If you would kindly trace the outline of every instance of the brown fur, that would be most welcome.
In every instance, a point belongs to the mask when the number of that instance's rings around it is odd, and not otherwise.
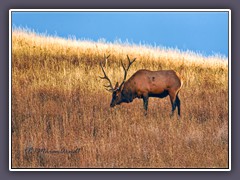
[[[112,101],[110,106],[113,107],[124,102],[128,103],[133,101],[133,99],[138,98],[142,98],[144,102],[145,114],[147,113],[148,99],[150,97],[154,97],[163,98],[169,95],[172,106],[172,116],[176,106],[178,109],[178,114],[180,117],[180,100],[178,94],[182,86],[182,81],[180,77],[176,72],[172,70],[167,70],[153,71],[142,69],[144,70],[139,70],[132,75],[125,83],[122,83],[119,88],[117,82],[113,92],[113,96]]]

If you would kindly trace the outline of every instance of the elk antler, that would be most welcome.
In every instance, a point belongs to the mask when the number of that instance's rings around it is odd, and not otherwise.
[[[126,69],[124,65],[123,64],[122,60],[121,59],[121,64],[123,68],[124,72],[124,79],[120,86],[126,81],[127,73],[127,72],[132,64],[136,59],[135,57],[132,61],[131,61],[128,55],[127,54],[128,61],[128,65]]]
[[[103,77],[99,76],[101,79],[106,79],[109,83],[109,85],[104,85],[105,89],[111,92],[115,91],[114,90],[114,89],[110,80],[106,74],[106,72],[105,72],[101,62],[100,61],[100,66],[103,72],[104,76]],[[106,57],[104,54],[104,59],[106,59],[107,61],[107,59],[110,55]]]

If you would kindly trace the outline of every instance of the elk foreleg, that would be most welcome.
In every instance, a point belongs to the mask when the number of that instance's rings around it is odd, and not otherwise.
[[[144,95],[143,98],[143,103],[145,111],[145,117],[147,115],[148,103],[149,96],[148,95]]]

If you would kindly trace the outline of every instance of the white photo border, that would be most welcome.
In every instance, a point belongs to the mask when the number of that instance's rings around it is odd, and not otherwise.
[[[231,10],[229,9],[10,9],[9,12],[9,171],[231,171]],[[228,168],[12,168],[12,150],[11,146],[12,142],[11,133],[11,121],[12,115],[11,117],[12,97],[11,99],[12,93],[12,86],[11,88],[12,81],[12,77],[11,73],[12,69],[12,13],[15,12],[228,12],[228,108],[229,106],[228,113],[228,136]]]

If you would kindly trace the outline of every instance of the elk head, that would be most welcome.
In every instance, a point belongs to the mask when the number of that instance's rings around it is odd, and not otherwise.
[[[121,59],[121,64],[123,68],[124,72],[124,78],[122,82],[119,87],[119,83],[117,82],[114,88],[113,88],[112,84],[110,80],[106,74],[106,73],[103,67],[101,62],[100,61],[100,66],[103,72],[104,76],[99,78],[104,79],[106,79],[107,80],[109,84],[104,86],[108,91],[112,92],[112,99],[110,105],[110,107],[114,107],[114,106],[119,104],[125,101],[124,96],[122,94],[122,90],[123,92],[124,85],[126,81],[127,73],[131,65],[136,59],[135,57],[132,61],[131,61],[128,55],[127,56],[128,60],[128,64],[127,68],[124,66],[122,61]],[[107,60],[107,59],[110,55],[106,57],[104,54],[104,59]]]

